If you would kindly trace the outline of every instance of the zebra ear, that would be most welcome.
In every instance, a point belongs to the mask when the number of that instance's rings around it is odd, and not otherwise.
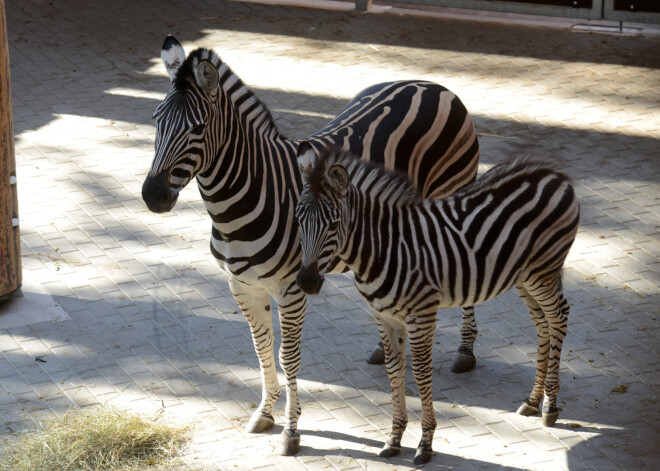
[[[333,190],[339,193],[343,196],[346,192],[348,187],[349,182],[349,178],[348,174],[346,170],[342,165],[338,164],[333,164],[329,169],[327,175],[327,179],[330,186]]]
[[[197,65],[194,72],[196,84],[203,90],[208,93],[210,93],[219,87],[219,74],[217,69],[213,63],[207,60],[202,60]]]
[[[317,158],[316,154],[312,146],[308,141],[304,140],[299,145],[297,153],[297,159],[300,171],[304,175],[311,170],[311,168],[315,165]]]
[[[162,46],[161,57],[171,81],[173,81],[180,66],[185,60],[185,52],[182,46],[176,38],[170,34],[165,39]]]

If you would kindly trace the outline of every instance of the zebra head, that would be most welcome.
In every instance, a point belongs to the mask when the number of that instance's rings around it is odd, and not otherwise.
[[[218,67],[220,60],[212,51],[205,49],[198,49],[192,52],[187,60],[183,47],[172,35],[167,35],[162,47],[161,56],[172,83],[169,93],[156,109],[154,113],[157,128],[155,144],[155,156],[149,173],[143,184],[142,197],[150,210],[157,213],[170,211],[176,203],[179,192],[197,174],[204,171],[210,164],[220,145],[217,133],[210,132],[219,114],[219,76]]]
[[[322,287],[324,274],[329,264],[336,256],[343,244],[346,222],[344,218],[344,198],[348,190],[349,176],[344,166],[338,163],[329,162],[326,157],[333,153],[341,153],[339,149],[324,152],[319,158],[309,143],[303,140],[298,149],[298,162],[301,172],[304,186],[296,208],[296,216],[299,223],[302,254],[302,264],[297,277],[297,282],[302,291],[309,295],[317,294]]]

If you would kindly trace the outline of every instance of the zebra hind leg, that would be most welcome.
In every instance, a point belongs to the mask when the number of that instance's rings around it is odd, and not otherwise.
[[[549,345],[548,340],[548,324],[542,309],[539,306],[535,299],[529,293],[520,280],[516,285],[519,294],[529,311],[537,332],[537,362],[535,379],[533,389],[529,396],[525,399],[517,411],[518,415],[531,416],[538,414],[539,410],[539,406],[543,398],[543,392],[548,360],[548,349]]]
[[[411,348],[413,374],[419,391],[422,405],[422,436],[414,458],[414,464],[419,465],[424,464],[430,461],[433,455],[432,445],[435,429],[437,425],[433,404],[432,391],[432,376],[433,372],[432,355],[433,343],[435,332],[436,313],[434,309],[432,312],[422,313],[410,317],[411,321],[406,325]]]
[[[473,352],[473,348],[478,332],[474,312],[474,306],[468,306],[463,308],[462,313],[461,339],[457,355],[450,370],[455,373],[463,373],[472,370],[476,364],[476,359]]]
[[[560,414],[556,404],[559,387],[559,368],[562,344],[566,333],[569,307],[561,292],[561,285],[559,280],[554,283],[541,283],[536,286],[517,284],[518,291],[530,311],[537,330],[538,338],[537,369],[533,391],[517,411],[522,415],[535,415],[538,411],[540,403],[545,395],[542,411],[542,418],[544,426],[551,426],[555,424]]]
[[[557,303],[554,309],[546,310],[545,304],[543,305],[548,321],[550,333],[550,352],[547,376],[545,383],[545,398],[542,411],[542,417],[543,425],[549,427],[553,426],[557,421],[559,414],[559,410],[556,403],[559,390],[559,375],[561,351],[563,343],[567,330],[567,324],[569,312],[569,307],[560,289],[557,294]]]

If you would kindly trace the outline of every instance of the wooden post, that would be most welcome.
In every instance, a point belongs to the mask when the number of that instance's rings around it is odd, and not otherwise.
[[[10,75],[9,52],[5,11],[5,0],[0,0],[0,300],[20,295],[20,289],[22,280],[21,267],[20,237],[18,223],[18,206],[12,112]]]

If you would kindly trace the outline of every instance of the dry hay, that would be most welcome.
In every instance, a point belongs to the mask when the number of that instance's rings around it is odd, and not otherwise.
[[[0,453],[0,471],[105,471],[160,470],[171,469],[180,463],[176,457],[191,438],[191,428],[160,423],[154,418],[144,418],[135,414],[117,411],[106,406],[97,406],[92,408],[69,411],[63,417],[42,424],[40,429],[26,432],[7,444]]]

